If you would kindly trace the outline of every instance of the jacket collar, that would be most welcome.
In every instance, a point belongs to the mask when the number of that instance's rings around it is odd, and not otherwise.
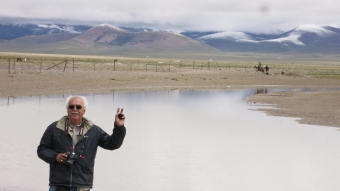
[[[83,116],[83,121],[84,125],[83,123],[84,127],[83,134],[86,134],[87,131],[91,129],[94,124],[93,122],[84,117]],[[65,131],[66,119],[69,117],[67,116],[63,116],[58,122],[56,126],[59,129],[63,131]]]

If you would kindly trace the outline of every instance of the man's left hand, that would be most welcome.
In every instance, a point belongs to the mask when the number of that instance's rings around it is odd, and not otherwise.
[[[124,126],[125,120],[125,116],[123,112],[123,108],[120,109],[119,107],[117,110],[117,112],[115,116],[115,122],[116,126]]]

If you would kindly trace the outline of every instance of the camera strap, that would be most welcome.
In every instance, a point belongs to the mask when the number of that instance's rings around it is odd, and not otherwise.
[[[65,123],[65,134],[68,134],[69,129],[71,126],[71,125],[68,118],[66,118]],[[78,136],[81,136],[79,135],[83,136],[84,128],[84,120],[82,120],[82,123],[78,126],[80,130],[79,131]]]

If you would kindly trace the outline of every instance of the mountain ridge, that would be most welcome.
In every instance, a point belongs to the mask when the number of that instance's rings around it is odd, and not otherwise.
[[[313,25],[303,25],[291,30],[286,32],[279,35],[275,35],[267,36],[267,38],[258,39],[256,34],[240,32],[222,32],[199,37],[197,39],[203,42],[219,49],[222,51],[232,51],[231,47],[246,48],[251,51],[262,52],[298,51],[303,52],[337,52],[340,48],[340,30],[328,26],[322,27],[317,26]]]
[[[293,29],[280,34],[260,34],[238,31],[186,31],[156,30],[148,28],[120,27],[108,24],[103,24],[95,26],[77,25],[43,24],[0,24],[0,51],[25,51],[29,46],[36,47],[28,50],[32,50],[45,52],[46,47],[49,52],[53,52],[53,45],[57,54],[61,50],[67,50],[72,47],[71,51],[81,53],[83,51],[78,51],[72,50],[76,47],[83,50],[84,53],[89,52],[83,49],[88,47],[90,51],[95,48],[97,53],[100,50],[105,50],[104,52],[128,51],[141,52],[158,52],[167,53],[176,52],[198,54],[210,53],[217,54],[222,54],[225,52],[285,53],[289,52],[300,53],[319,53],[323,54],[340,52],[340,27],[336,26],[328,26],[302,25]]]
[[[91,54],[110,55],[114,54],[125,55],[137,55],[160,54],[164,55],[169,54],[189,54],[220,53],[217,49],[198,41],[183,35],[176,34],[171,32],[161,31],[139,30],[138,32],[134,32],[111,25],[103,24],[88,29],[80,33],[71,32],[70,30],[64,30],[59,33],[53,31],[43,35],[25,35],[21,37],[5,41],[0,43],[0,51],[9,51],[13,52],[18,51],[28,51],[36,53],[82,54]]]

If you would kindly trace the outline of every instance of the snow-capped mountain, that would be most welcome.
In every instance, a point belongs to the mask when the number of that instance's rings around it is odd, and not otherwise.
[[[146,45],[155,48],[155,51],[162,47],[176,47],[176,44],[180,46],[189,42],[189,38],[191,43],[203,43],[211,47],[223,52],[229,51],[234,52],[309,52],[336,53],[340,52],[340,26],[336,25],[327,26],[303,25],[281,34],[257,34],[239,31],[207,31],[203,32],[195,31],[178,31],[161,29],[139,28],[124,26],[120,27],[108,24],[103,24],[95,26],[75,25],[45,24],[0,24],[0,43],[12,44],[10,41],[29,36],[34,36],[37,42],[42,43],[53,43],[74,39],[69,43],[78,42],[82,42],[100,44],[105,44],[114,46],[137,45]],[[161,44],[161,39],[177,39],[175,40],[163,40]]]
[[[308,39],[306,39],[307,37],[316,39],[317,38],[328,38],[333,36],[340,35],[339,34],[325,28],[317,26],[311,25],[303,25],[275,39],[264,40],[264,42],[273,42],[286,43],[290,43],[301,46],[307,45],[303,42],[304,40],[307,44],[308,43]],[[309,39],[312,40],[314,39]]]
[[[10,40],[18,38],[23,36],[51,34],[62,33],[80,34],[83,32],[91,28],[90,26],[78,25],[69,26],[71,25],[50,24],[0,24],[0,39],[6,40]]]
[[[80,34],[92,28],[93,28],[93,26],[81,25],[73,25],[51,24],[1,24],[0,22],[0,39],[5,40],[10,40],[25,36],[34,35],[39,35],[54,34],[61,33]],[[110,27],[110,28],[122,31],[140,32],[153,31],[152,29],[148,28],[121,27],[113,26],[115,25],[105,24],[101,24],[97,26],[94,27]]]
[[[338,33],[332,31],[322,27],[311,25],[303,25],[293,30],[273,38],[263,39],[260,40],[250,33],[249,34],[242,32],[234,32],[232,31],[215,33],[213,34],[202,36],[196,39],[203,41],[214,40],[218,39],[221,40],[228,40],[236,42],[248,42],[253,43],[270,42],[291,43],[297,45],[306,45],[298,39],[302,38],[305,35],[313,35],[322,38],[330,37],[333,35],[337,35]]]
[[[207,53],[211,52],[218,53],[218,50],[206,44],[181,34],[177,31],[152,30],[148,29],[145,30],[140,28],[136,29],[124,27],[119,27],[108,24],[101,24],[93,27],[88,25],[87,30],[79,31],[74,26],[44,25],[34,25],[26,26],[30,30],[24,30],[25,27],[16,25],[14,26],[5,26],[14,28],[17,30],[3,30],[2,34],[16,34],[12,31],[26,31],[17,34],[16,38],[12,36],[0,42],[0,51],[7,51],[16,52],[25,51],[45,53],[68,54],[82,54],[95,53],[100,55],[107,54],[126,54],[134,52],[143,55],[155,52],[176,52],[182,54],[189,53]],[[36,34],[39,32],[45,32],[42,34]]]
[[[205,41],[219,39],[224,40],[228,40],[236,42],[247,42],[256,43],[260,41],[258,41],[250,35],[243,32],[234,32],[230,31],[228,32],[221,32],[204,36],[197,38],[198,40]]]
[[[34,32],[37,33],[41,30],[47,29],[48,31],[47,33],[49,34],[62,32],[71,33],[79,34],[83,31],[78,30],[73,26],[60,26],[53,24],[49,25],[43,24],[38,24],[38,28],[33,29]]]
[[[240,32],[221,32],[203,36],[196,39],[199,40],[223,51],[232,51],[234,50],[239,51],[243,49],[247,51],[288,51],[292,50],[307,51],[329,51],[332,47],[335,51],[339,50],[340,44],[340,28],[333,27],[329,26],[323,27],[312,25],[303,25],[280,35],[262,35]]]
[[[92,28],[73,38],[73,40],[77,41],[83,44],[91,44],[115,46],[126,46],[143,48],[164,49],[172,49],[179,48],[190,47],[190,49],[212,49],[212,47],[206,45],[206,44],[172,31],[148,31],[132,32],[119,27],[107,24],[102,24]]]

